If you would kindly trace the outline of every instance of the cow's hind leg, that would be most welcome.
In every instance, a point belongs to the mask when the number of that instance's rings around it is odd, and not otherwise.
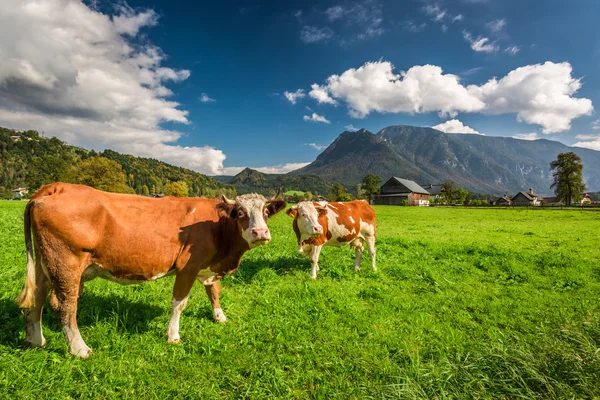
[[[179,323],[181,314],[187,305],[189,293],[194,283],[194,277],[189,276],[185,272],[181,271],[176,276],[173,292],[172,302],[172,311],[167,331],[168,343],[178,344],[181,343],[179,332]]]
[[[369,252],[371,258],[373,271],[377,271],[376,262],[376,251],[375,240],[375,236],[366,236],[365,240],[366,242],[367,248]]]
[[[53,296],[56,300],[51,302],[60,324],[61,324],[64,336],[69,348],[69,352],[74,355],[83,358],[87,358],[92,354],[92,350],[85,343],[79,331],[76,318],[79,292],[79,282],[74,280],[68,284],[64,281],[58,281],[53,286]]]
[[[352,246],[355,251],[356,255],[354,268],[356,272],[360,271],[360,265],[364,248],[361,239],[356,239],[352,242]]]
[[[213,311],[213,317],[216,322],[223,323],[227,321],[227,319],[221,308],[219,299],[220,295],[220,283],[217,279],[217,281],[211,285],[205,285],[205,289],[211,303]]]
[[[322,246],[313,246],[309,255],[309,259],[311,263],[312,267],[311,274],[311,278],[316,279],[317,275],[317,271],[319,270],[318,262],[320,253]]]
[[[49,282],[40,264],[41,260],[38,256],[36,266],[36,285],[34,306],[25,311],[26,327],[26,336],[25,340],[26,344],[37,347],[43,347],[46,342],[42,332],[42,327],[41,320],[43,307],[49,290]]]

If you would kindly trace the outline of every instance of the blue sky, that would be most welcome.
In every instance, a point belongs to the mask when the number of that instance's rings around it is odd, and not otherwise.
[[[75,144],[98,149],[106,148],[160,159],[210,174],[232,174],[247,166],[282,173],[315,159],[321,150],[348,127],[369,129],[373,132],[390,125],[438,126],[441,130],[552,139],[600,150],[600,123],[594,109],[599,102],[600,31],[596,28],[600,2],[552,0],[541,2],[503,0],[409,1],[312,1],[294,2],[238,1],[216,5],[211,2],[133,1],[124,2],[48,0],[43,8],[30,1],[7,0],[15,4],[0,11],[0,57],[10,60],[0,70],[0,125],[18,129],[35,128]]]

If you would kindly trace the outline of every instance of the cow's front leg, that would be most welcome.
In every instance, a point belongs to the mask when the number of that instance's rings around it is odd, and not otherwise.
[[[322,246],[313,246],[309,255],[309,259],[311,263],[312,267],[311,274],[311,278],[316,279],[317,275],[317,271],[319,270],[318,261],[320,253]]]
[[[172,311],[167,331],[168,341],[170,343],[176,344],[181,343],[179,332],[179,323],[181,314],[187,305],[189,293],[194,282],[194,278],[182,273],[178,273],[176,277],[173,293],[172,302]]]
[[[227,321],[227,319],[221,308],[219,299],[220,295],[220,281],[218,280],[210,285],[205,285],[205,289],[212,306],[213,313],[213,317],[216,322],[223,323]]]

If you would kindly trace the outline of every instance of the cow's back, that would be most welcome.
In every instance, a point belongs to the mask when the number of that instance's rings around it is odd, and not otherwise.
[[[76,254],[88,253],[90,262],[100,265],[115,275],[143,276],[161,273],[165,268],[170,269],[180,253],[186,238],[186,226],[192,226],[198,221],[217,221],[218,217],[215,206],[218,201],[214,200],[193,198],[185,199],[168,197],[160,199],[131,195],[102,192],[86,186],[58,183],[44,187],[32,197],[31,217],[36,237],[42,246],[59,247],[66,247]],[[207,233],[206,237],[209,242],[212,236]]]

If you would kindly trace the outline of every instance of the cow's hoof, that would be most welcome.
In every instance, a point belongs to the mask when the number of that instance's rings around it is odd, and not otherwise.
[[[181,344],[184,342],[178,337],[176,338],[170,338],[168,339],[168,343],[173,344]]]
[[[213,317],[216,323],[224,323],[228,320],[227,319],[221,308],[218,308],[213,310]]]
[[[317,274],[315,273],[311,273],[310,276],[311,278],[316,280],[317,278]]]
[[[70,352],[73,355],[82,359],[86,359],[90,357],[93,353],[91,349],[86,346],[78,349],[71,349]]]
[[[360,266],[355,266],[354,268],[355,272],[359,272],[360,270]]]
[[[28,347],[38,347],[40,348],[45,346],[46,342],[45,338],[42,335],[41,340],[36,341],[26,338],[25,341],[25,346]]]

